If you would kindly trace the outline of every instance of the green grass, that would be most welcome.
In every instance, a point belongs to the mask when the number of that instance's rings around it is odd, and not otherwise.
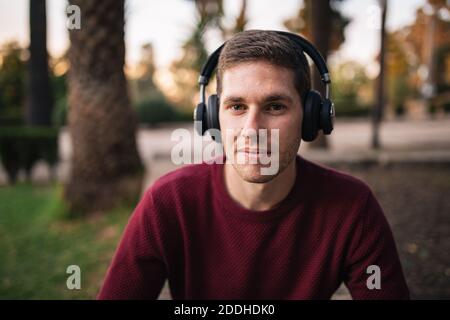
[[[95,298],[124,227],[131,213],[133,208],[119,208],[106,213],[100,213],[90,216],[71,218],[68,215],[61,197],[62,189],[60,185],[42,186],[34,186],[27,184],[19,184],[15,186],[0,187],[0,299],[91,299]],[[66,271],[67,267],[72,264],[77,265],[81,268],[81,290],[67,290],[66,282],[68,275]]]

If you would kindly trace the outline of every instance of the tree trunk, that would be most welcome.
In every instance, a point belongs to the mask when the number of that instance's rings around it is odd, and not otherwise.
[[[136,117],[130,106],[126,80],[123,69],[125,56],[124,33],[124,1],[114,0],[93,1],[89,0],[72,0],[69,4],[78,5],[81,11],[81,28],[69,31],[71,44],[69,52],[70,69],[68,76],[69,96],[68,94],[70,132],[73,145],[73,150],[70,180],[65,189],[65,197],[72,211],[88,212],[110,208],[121,203],[133,203],[138,200],[142,186],[143,167],[136,147]]]
[[[383,112],[385,99],[384,95],[385,87],[384,83],[385,55],[385,25],[387,9],[387,0],[380,0],[381,12],[380,42],[379,67],[379,75],[377,81],[377,102],[373,110],[372,119],[372,149],[380,149],[379,129],[381,120],[383,116]]]
[[[311,29],[312,41],[325,60],[327,60],[329,50],[331,31],[331,15],[330,0],[310,0],[311,16]],[[313,71],[313,87],[324,96],[325,94],[324,86],[316,69],[314,66]],[[311,147],[318,148],[327,148],[328,146],[327,140],[321,130],[315,141],[310,144]]]
[[[26,121],[27,125],[36,125],[47,126],[51,125],[51,118],[53,103],[49,79],[48,58],[46,43],[46,0],[29,0],[30,38],[30,57],[28,65],[28,85]]]

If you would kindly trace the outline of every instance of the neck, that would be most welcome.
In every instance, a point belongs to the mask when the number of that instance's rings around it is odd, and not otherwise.
[[[296,173],[296,160],[294,159],[283,171],[270,181],[265,183],[251,183],[243,180],[231,165],[224,165],[224,171],[225,185],[232,198],[246,209],[258,211],[270,210],[286,198],[294,185],[297,174]]]

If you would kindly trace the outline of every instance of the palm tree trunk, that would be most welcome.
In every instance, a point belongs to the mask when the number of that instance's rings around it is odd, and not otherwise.
[[[142,185],[143,167],[136,147],[136,118],[131,108],[124,71],[125,48],[124,41],[124,0],[104,0],[100,1],[84,0],[72,0],[71,4],[79,6],[81,11],[81,29],[69,31],[71,44],[69,52],[70,70],[68,76],[69,97],[68,95],[70,133],[72,138],[73,150],[70,180],[65,188],[65,196],[71,210],[90,212],[96,210],[106,209],[123,202],[132,203],[138,199]]]
[[[381,12],[382,14],[381,19],[380,42],[379,66],[380,70],[377,82],[377,103],[373,109],[372,120],[372,148],[376,149],[380,149],[379,129],[381,120],[382,119],[385,99],[384,94],[384,76],[385,62],[384,64],[385,56],[385,25],[387,9],[387,0],[380,0]]]
[[[36,125],[49,126],[51,123],[51,115],[53,106],[53,102],[50,85],[48,63],[48,57],[46,43],[46,0],[29,0],[30,37],[30,57],[28,65],[28,85],[26,121],[27,125]]]
[[[328,55],[330,42],[331,30],[331,15],[330,0],[310,0],[311,16],[311,30],[312,40],[315,46],[326,60]],[[320,79],[320,76],[315,67],[313,70],[313,87],[317,90],[324,96],[325,92],[323,85]],[[328,146],[327,140],[321,130],[315,141],[310,144],[311,147],[318,148],[327,148]]]

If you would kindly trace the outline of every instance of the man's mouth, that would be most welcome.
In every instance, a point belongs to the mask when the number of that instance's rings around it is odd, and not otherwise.
[[[239,153],[245,153],[251,155],[269,155],[272,153],[269,151],[264,149],[260,149],[244,148],[245,149],[240,149],[236,151]]]

